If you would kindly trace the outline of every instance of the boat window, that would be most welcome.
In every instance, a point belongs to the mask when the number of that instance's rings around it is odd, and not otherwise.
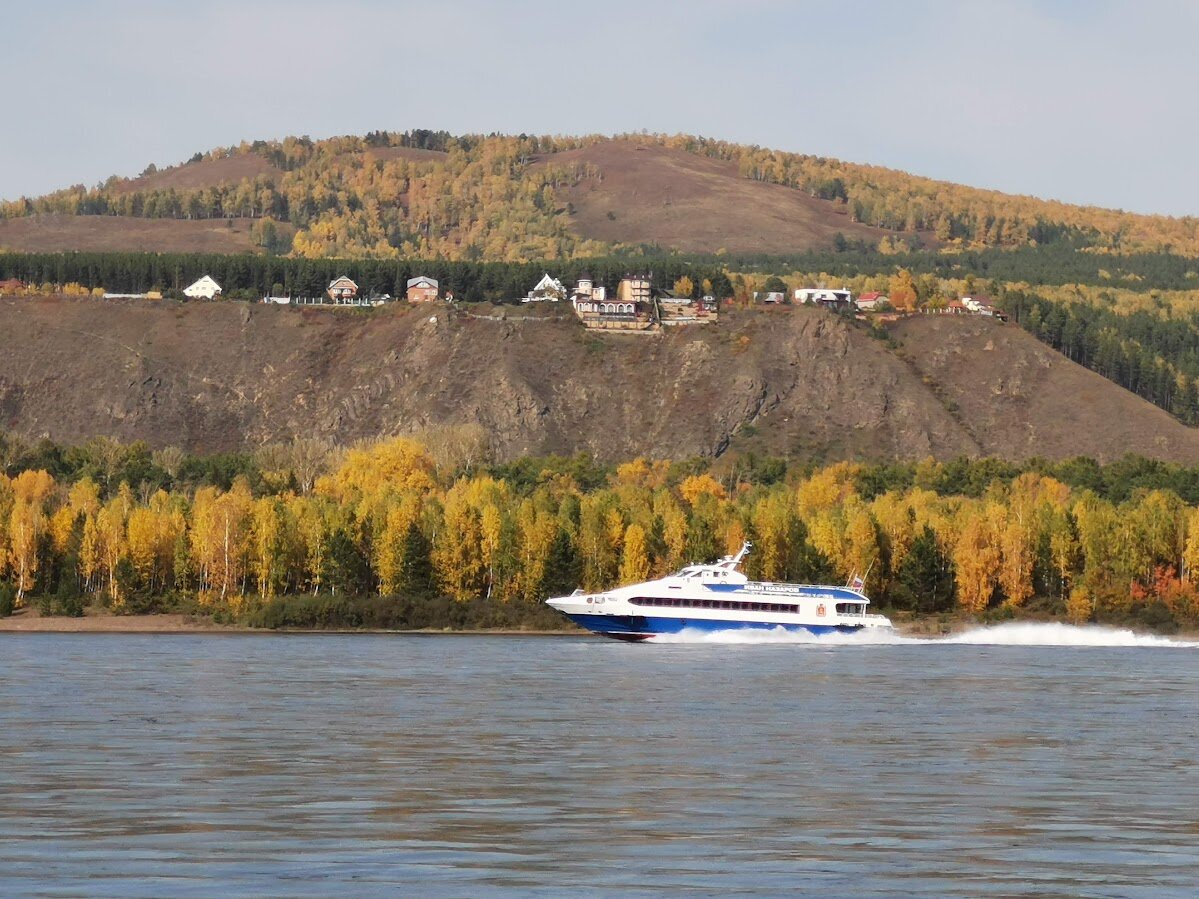
[[[646,606],[718,609],[741,611],[757,611],[777,614],[784,613],[799,613],[799,606],[794,604],[785,604],[754,601],[696,599],[683,597],[664,597],[658,598],[641,596],[629,598],[629,603],[636,606]],[[839,603],[836,610],[841,614],[858,615],[864,614],[864,605],[860,603]]]

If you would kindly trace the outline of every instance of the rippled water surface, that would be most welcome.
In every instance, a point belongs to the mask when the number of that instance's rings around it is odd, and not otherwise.
[[[274,895],[693,894],[1192,896],[1199,891],[1199,649],[1149,646],[1041,646],[1015,640],[861,646],[789,643],[629,645],[592,638],[359,636],[27,635],[0,635],[0,894],[108,896]]]

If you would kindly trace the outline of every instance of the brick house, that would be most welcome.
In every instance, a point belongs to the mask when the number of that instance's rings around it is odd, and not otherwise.
[[[346,276],[340,276],[331,282],[328,286],[326,292],[330,298],[336,303],[343,303],[353,301],[357,296],[359,289],[358,285]]]
[[[409,303],[430,302],[437,301],[439,294],[439,284],[437,280],[424,276],[418,276],[407,280],[406,285],[406,298]]]

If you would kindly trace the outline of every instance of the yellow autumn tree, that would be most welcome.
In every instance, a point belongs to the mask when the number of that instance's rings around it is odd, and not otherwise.
[[[797,507],[801,517],[806,521],[817,513],[838,508],[844,504],[851,496],[856,494],[855,481],[861,470],[861,466],[855,463],[841,462],[818,470],[800,484],[796,492]]]
[[[992,526],[992,519],[986,507],[976,504],[964,510],[953,552],[953,559],[957,574],[958,604],[963,611],[973,614],[981,614],[987,607],[998,580],[1001,555]]]
[[[479,512],[469,501],[467,482],[461,480],[445,495],[442,526],[434,542],[432,553],[432,563],[435,577],[446,593],[458,600],[467,600],[480,595],[484,571],[482,548],[482,531]]]
[[[41,556],[39,552],[39,543],[47,528],[47,520],[39,504],[19,497],[14,503],[10,514],[8,531],[9,549],[9,569],[13,575],[17,589],[16,598],[18,607],[22,604],[25,596],[34,588],[37,575],[41,567]]]
[[[698,502],[700,497],[706,494],[720,500],[727,499],[727,493],[724,487],[709,474],[702,474],[689,476],[682,481],[679,487],[680,494],[693,508]]]
[[[891,277],[888,289],[888,296],[891,303],[897,310],[913,310],[918,300],[916,286],[911,273],[908,269],[901,268]]]
[[[753,508],[752,521],[756,538],[751,559],[761,577],[769,581],[782,580],[786,574],[789,555],[792,551],[791,538],[796,526],[797,516],[791,499],[786,493],[774,492],[760,499]]]
[[[512,593],[530,602],[539,598],[539,592],[546,575],[546,564],[553,544],[559,532],[559,521],[549,508],[540,507],[532,498],[521,502],[515,517],[517,537],[517,574]]]
[[[95,518],[95,528],[94,532],[96,560],[101,578],[106,586],[108,603],[112,608],[120,608],[124,602],[117,576],[117,567],[127,553],[126,524],[126,505],[119,495],[103,505]]]
[[[236,600],[242,596],[249,557],[249,539],[253,498],[246,481],[238,478],[228,492],[222,493],[210,488],[197,491],[192,526],[190,533],[193,551],[201,574],[201,589],[206,592],[208,600],[237,605]]]
[[[250,552],[252,573],[257,584],[260,598],[265,600],[275,595],[284,578],[284,569],[287,553],[287,527],[285,521],[286,508],[277,497],[261,497],[252,502],[250,510]]]
[[[619,577],[621,584],[631,584],[645,581],[649,578],[650,564],[646,533],[640,525],[633,523],[628,526],[623,537],[623,545]]]
[[[396,491],[409,490],[428,491],[434,488],[434,462],[421,444],[410,438],[398,437],[374,443],[361,444],[347,451],[341,464],[332,473],[317,480],[316,488],[318,492],[341,502],[357,502],[361,497],[379,493],[385,488]]]

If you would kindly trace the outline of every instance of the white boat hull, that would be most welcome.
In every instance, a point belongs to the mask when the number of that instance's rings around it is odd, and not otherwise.
[[[620,640],[635,642],[651,639],[656,636],[674,634],[686,631],[716,632],[734,630],[762,630],[771,631],[781,629],[790,632],[818,635],[834,633],[854,633],[868,626],[860,623],[832,623],[824,624],[775,621],[673,617],[662,615],[639,615],[564,613],[575,623],[594,633]]]

